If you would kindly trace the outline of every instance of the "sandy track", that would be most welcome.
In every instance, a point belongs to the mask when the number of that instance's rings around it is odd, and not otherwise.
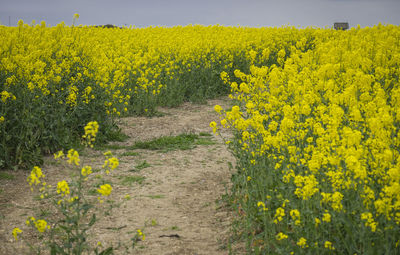
[[[225,192],[225,188],[229,187],[230,173],[227,162],[234,162],[234,158],[227,150],[221,138],[217,136],[211,137],[217,143],[212,145],[197,145],[194,149],[162,152],[143,150],[135,150],[139,155],[121,156],[126,150],[122,149],[112,151],[120,160],[120,166],[111,176],[113,187],[112,199],[119,201],[128,193],[132,198],[122,206],[114,209],[112,214],[97,223],[91,232],[92,238],[106,245],[111,244],[115,246],[119,242],[128,242],[137,229],[143,229],[147,239],[138,243],[135,249],[129,254],[227,254],[225,247],[231,223],[229,213],[222,204],[217,202]],[[210,133],[209,122],[218,120],[218,116],[213,110],[213,105],[218,104],[227,107],[229,100],[212,100],[203,106],[187,103],[177,108],[163,108],[159,110],[165,114],[161,117],[130,117],[122,119],[120,126],[130,138],[124,142],[115,144],[130,146],[136,141],[142,141],[166,135],[174,135],[191,132],[196,133],[205,132]],[[0,254],[13,254],[17,251],[23,253],[21,245],[15,242],[9,233],[14,226],[23,226],[26,216],[34,202],[26,197],[29,189],[25,183],[27,172],[16,171],[11,173],[17,177],[13,180],[0,180],[3,191],[0,195],[1,213],[0,242],[4,244],[0,247]],[[43,168],[52,183],[62,179],[65,172],[56,165],[46,163]],[[101,151],[90,151],[81,159],[94,165],[102,165]],[[128,184],[120,181],[133,176],[137,177],[142,181]],[[126,250],[121,247],[114,252],[117,254],[127,254]],[[145,161],[148,167],[135,170],[135,166],[141,165]]]

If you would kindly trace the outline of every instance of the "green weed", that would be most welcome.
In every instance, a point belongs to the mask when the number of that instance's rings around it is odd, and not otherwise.
[[[131,149],[139,149],[156,150],[164,152],[172,151],[177,150],[186,150],[193,149],[197,145],[211,145],[216,143],[208,137],[201,137],[196,134],[181,134],[176,136],[164,136],[148,141],[140,141],[129,147]]]
[[[153,199],[158,199],[165,198],[165,195],[159,194],[161,195],[147,195],[146,197]]]
[[[199,136],[204,137],[211,137],[214,136],[210,133],[205,132],[201,132],[200,131]]]
[[[118,150],[125,149],[128,147],[124,145],[114,144],[102,144],[97,146],[94,148],[97,150],[103,151],[110,150]]]
[[[146,162],[148,161],[144,161],[142,162],[135,167],[138,171],[143,169],[146,168],[150,167],[151,165],[148,163]]]
[[[121,184],[127,186],[131,186],[135,183],[142,184],[144,182],[145,178],[144,176],[122,176],[120,177],[121,181]]]
[[[130,156],[139,156],[139,153],[137,152],[129,151],[125,151],[127,152],[122,152],[124,153],[120,154],[121,157]]]
[[[14,180],[15,178],[15,176],[11,174],[4,172],[0,172],[0,180]]]
[[[175,225],[171,227],[171,230],[180,230],[178,226]]]

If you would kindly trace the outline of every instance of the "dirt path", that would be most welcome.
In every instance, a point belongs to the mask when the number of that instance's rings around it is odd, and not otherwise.
[[[120,167],[111,175],[113,190],[112,200],[121,201],[127,193],[132,197],[123,206],[114,209],[111,215],[97,223],[92,231],[93,237],[105,245],[129,241],[138,228],[143,229],[147,239],[138,243],[132,254],[227,254],[226,245],[230,223],[229,212],[217,200],[221,198],[229,184],[230,172],[227,162],[234,162],[234,159],[227,150],[220,137],[213,135],[209,138],[212,143],[204,145],[197,145],[188,150],[174,150],[165,152],[145,150],[128,150],[127,148],[137,141],[145,141],[163,136],[178,135],[184,133],[211,133],[209,122],[218,119],[218,115],[212,110],[215,103],[229,108],[229,100],[211,100],[205,105],[185,104],[179,108],[167,109],[159,109],[165,116],[152,118],[140,117],[130,117],[122,119],[120,127],[130,137],[127,141],[115,144],[113,152],[120,160]],[[9,233],[16,226],[22,226],[34,201],[25,197],[29,190],[26,184],[27,172],[8,172],[16,177],[12,180],[0,180],[2,191],[0,195],[1,208],[0,239],[0,254],[16,254],[9,252],[22,251],[21,244],[16,243]],[[52,162],[49,158],[43,168],[52,183],[61,180],[65,172]],[[81,159],[95,165],[102,165],[102,152],[90,151]],[[115,250],[115,254],[126,254],[126,249],[122,248]]]

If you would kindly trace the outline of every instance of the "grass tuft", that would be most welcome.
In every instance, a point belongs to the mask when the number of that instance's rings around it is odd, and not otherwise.
[[[131,186],[135,183],[142,184],[144,182],[145,178],[144,176],[122,176],[118,178],[122,179],[121,180],[121,184],[127,186]]]
[[[146,160],[142,162],[135,166],[135,169],[139,170],[138,171],[143,169],[146,168],[150,167],[151,166]]]
[[[205,132],[201,132],[200,131],[199,136],[204,137],[211,137],[214,136],[210,133]]]
[[[141,155],[137,152],[129,151],[127,151],[119,155],[122,157],[129,156],[137,156]]]
[[[9,174],[5,172],[0,172],[0,180],[14,180],[15,178],[15,176],[11,174]]]
[[[130,146],[130,149],[139,149],[154,150],[158,150],[164,152],[172,151],[177,150],[187,150],[192,149],[196,147],[196,145],[211,145],[216,143],[209,137],[202,137],[196,134],[182,134],[175,136],[163,136],[152,140],[146,141],[140,141],[135,143],[134,145]]]
[[[165,198],[165,195],[159,194],[161,195],[147,195],[146,197],[153,199],[158,199]]]

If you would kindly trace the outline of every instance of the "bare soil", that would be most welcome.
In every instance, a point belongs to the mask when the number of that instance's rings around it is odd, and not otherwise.
[[[130,195],[131,199],[125,202],[119,208],[115,208],[110,215],[98,221],[90,232],[92,242],[100,241],[104,247],[112,246],[116,247],[115,254],[229,254],[226,247],[231,223],[231,214],[220,200],[226,189],[229,189],[231,171],[228,166],[228,162],[234,163],[234,158],[228,151],[220,136],[213,135],[211,139],[216,143],[211,145],[198,145],[189,150],[178,150],[166,152],[143,150],[134,150],[137,154],[127,155],[128,149],[110,150],[120,161],[119,167],[109,176],[113,189],[110,199],[118,202],[124,200],[125,195]],[[210,100],[204,105],[187,103],[177,108],[159,108],[164,115],[160,117],[129,117],[121,119],[120,128],[130,137],[126,142],[114,143],[123,147],[131,145],[136,141],[143,141],[167,135],[175,135],[186,133],[212,132],[209,126],[210,121],[218,121],[219,117],[213,110],[214,105],[219,104],[225,109],[231,105],[229,99]],[[0,180],[0,254],[31,254],[22,241],[16,242],[11,234],[12,229],[17,226],[24,230],[24,238],[34,238],[36,234],[25,226],[25,221],[39,202],[33,198],[26,180],[29,171],[5,171],[16,177],[11,180]],[[54,184],[68,176],[68,171],[48,156],[43,169],[48,183]],[[101,151],[87,150],[81,155],[81,161],[101,168],[104,159]],[[138,229],[142,229],[147,238],[143,241],[138,242],[135,248],[128,251],[117,244],[128,243]],[[223,130],[222,136],[229,136],[228,132]]]

